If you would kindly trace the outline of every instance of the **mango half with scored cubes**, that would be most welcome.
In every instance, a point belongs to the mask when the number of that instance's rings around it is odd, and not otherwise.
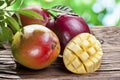
[[[96,37],[89,33],[82,33],[76,36],[70,41],[69,41],[64,50],[63,55],[63,61],[66,68],[70,71],[74,73],[79,74],[91,73],[99,69],[101,63],[102,55],[103,57],[103,52],[101,47],[101,43],[96,39]]]

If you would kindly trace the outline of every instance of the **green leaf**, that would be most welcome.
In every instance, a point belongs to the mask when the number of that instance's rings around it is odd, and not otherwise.
[[[4,16],[0,16],[0,21],[3,21],[4,20]]]
[[[5,15],[5,12],[1,10],[0,11],[0,16]]]
[[[1,7],[4,3],[5,2],[0,0],[0,5]]]
[[[6,21],[5,19],[6,22],[13,31],[15,33],[20,30],[20,27],[17,21],[12,17],[7,16]]]
[[[8,7],[9,6],[10,6],[16,2],[18,0],[5,0]]]
[[[4,21],[5,17],[4,14],[5,16],[5,12],[1,10],[0,13],[0,22]]]
[[[1,26],[0,27],[0,42],[11,41],[12,41],[13,34],[10,28],[9,27]]]
[[[18,13],[14,13],[17,18],[17,20],[20,26],[22,26],[20,15]]]
[[[67,6],[59,5],[52,7],[50,10],[57,12],[70,14],[75,14],[71,8]]]
[[[5,26],[5,22],[3,21],[1,21],[0,24],[0,26]]]
[[[43,15],[41,15],[34,11],[30,10],[19,10],[17,11],[18,13],[31,18],[37,18],[41,20],[44,20],[42,16]]]

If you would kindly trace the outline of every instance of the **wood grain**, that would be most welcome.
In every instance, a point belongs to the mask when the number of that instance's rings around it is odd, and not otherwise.
[[[11,53],[11,49],[5,49],[7,50],[1,49],[0,50],[0,80],[3,79],[50,79],[62,79],[79,80],[77,79],[86,80],[120,80],[120,27],[90,27],[92,34],[96,36],[101,42],[102,43],[102,47],[104,54],[102,60],[101,66],[100,69],[93,73],[87,74],[77,75],[70,72],[65,68],[63,64],[62,59],[63,58],[59,57],[57,59],[52,65],[45,69],[36,71],[25,68],[18,64],[14,62],[14,59]]]

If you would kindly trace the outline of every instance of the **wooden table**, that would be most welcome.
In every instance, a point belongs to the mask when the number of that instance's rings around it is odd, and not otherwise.
[[[80,79],[81,80],[120,80],[120,27],[91,27],[91,30],[94,35],[101,41],[103,42],[102,45],[103,50],[104,54],[102,60],[101,66],[100,69],[93,73],[88,74],[84,74],[80,75],[74,74],[68,71],[67,70],[64,66],[62,60],[62,58],[58,57],[57,59],[52,65],[45,69],[36,71],[27,69],[20,66],[15,63],[11,54],[11,50],[10,49],[2,50],[1,48],[0,53],[0,80],[5,79],[61,79],[67,80],[66,79],[76,80]]]

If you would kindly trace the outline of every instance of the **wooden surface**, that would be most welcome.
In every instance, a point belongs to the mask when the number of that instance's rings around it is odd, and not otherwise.
[[[84,74],[80,75],[74,74],[68,71],[67,70],[64,66],[62,60],[63,59],[59,57],[52,65],[45,69],[36,71],[27,69],[22,67],[23,66],[18,65],[15,63],[13,58],[11,54],[11,50],[9,49],[5,50],[1,49],[0,52],[0,80],[5,79],[57,79],[61,80],[64,79],[64,80],[68,79],[73,80],[79,80],[77,79],[84,80],[120,80],[120,27],[91,27],[91,30],[94,35],[102,42],[102,47],[104,54],[102,60],[101,66],[100,69],[93,73],[88,74]]]

